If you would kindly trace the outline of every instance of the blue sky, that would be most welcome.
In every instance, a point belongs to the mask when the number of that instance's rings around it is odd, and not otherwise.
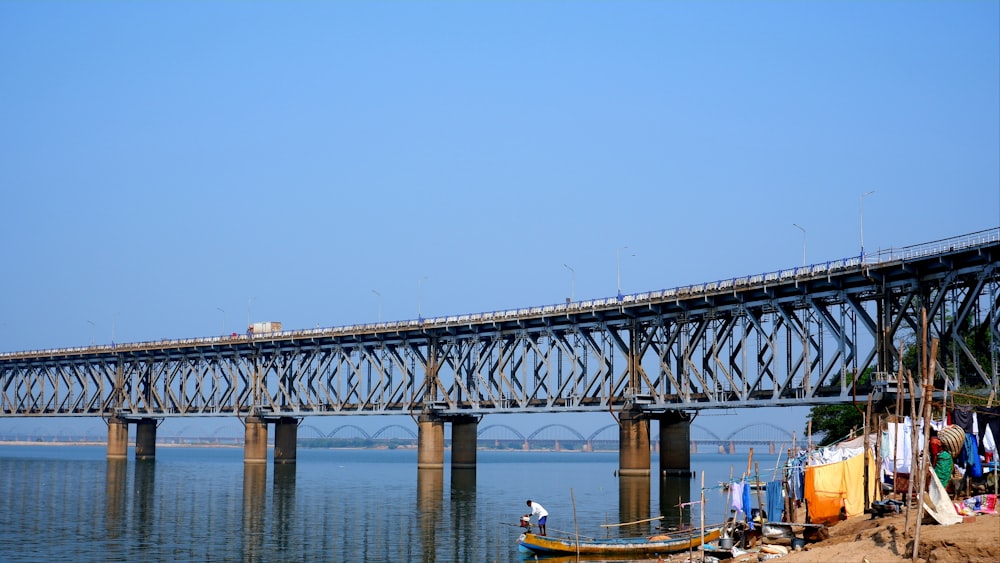
[[[0,293],[0,351],[209,335],[246,329],[247,320],[273,320],[298,328],[477,312],[616,294],[649,290],[801,265],[804,241],[809,263],[859,254],[861,232],[859,202],[863,193],[864,242],[868,251],[923,242],[1000,226],[1000,2],[50,2],[0,2],[0,182],[3,198]]]

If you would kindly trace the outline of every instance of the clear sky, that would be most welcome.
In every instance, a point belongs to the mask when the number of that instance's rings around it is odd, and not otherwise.
[[[867,251],[924,242],[1000,226],[1000,2],[560,2],[36,2],[0,2],[0,183],[3,205],[0,290],[0,351],[212,335],[245,330],[248,321],[279,320],[289,329],[488,311],[617,294],[651,290],[801,265],[859,254],[862,234]]]

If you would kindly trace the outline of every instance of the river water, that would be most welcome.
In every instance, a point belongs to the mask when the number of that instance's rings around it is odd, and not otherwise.
[[[706,486],[705,520],[710,523],[722,521],[726,499],[717,483],[746,470],[747,454],[692,454],[693,479],[617,478],[617,452],[479,451],[477,469],[453,474],[446,454],[444,471],[417,470],[417,453],[414,449],[366,450],[298,448],[297,464],[244,466],[242,448],[158,447],[155,461],[121,461],[107,461],[104,446],[0,446],[0,558],[7,562],[70,561],[163,561],[501,562],[517,561],[518,518],[527,511],[526,498],[537,500],[549,510],[549,533],[578,530],[583,535],[643,534],[657,529],[658,523],[618,528],[600,525],[665,515],[668,527],[680,520],[698,524],[701,517],[698,506],[679,516],[677,503],[699,500],[703,473]],[[776,455],[754,455],[767,481],[776,462]]]

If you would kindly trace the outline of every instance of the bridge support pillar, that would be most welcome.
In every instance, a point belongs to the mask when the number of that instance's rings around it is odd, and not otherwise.
[[[623,411],[619,418],[619,430],[620,434],[619,451],[620,462],[619,475],[624,476],[650,476],[650,463],[649,420],[638,410]]]
[[[291,417],[282,417],[275,422],[274,455],[274,464],[292,464],[296,462],[296,451],[298,419]]]
[[[661,475],[676,476],[692,476],[690,458],[691,452],[690,429],[691,416],[681,411],[666,412],[659,420],[660,428],[660,467]]]
[[[107,459],[127,459],[128,439],[128,422],[123,418],[113,417],[108,420],[108,430]]]
[[[423,414],[418,417],[418,469],[443,469],[444,451],[444,421],[439,417],[433,415]]]
[[[475,469],[477,460],[478,418],[471,416],[460,416],[452,419],[452,444],[451,465],[452,469]]]
[[[148,460],[155,459],[155,445],[157,424],[155,419],[140,419],[136,424],[136,439],[135,456],[137,460]]]
[[[244,419],[245,431],[244,463],[266,463],[267,457],[268,423],[261,417],[251,416]]]

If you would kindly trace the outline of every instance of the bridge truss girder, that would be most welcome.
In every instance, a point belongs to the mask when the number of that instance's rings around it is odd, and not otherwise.
[[[990,341],[990,361],[980,361],[959,334],[960,326],[988,326],[992,335],[1000,329],[1000,255],[995,242],[911,259],[858,265],[823,274],[798,275],[693,294],[618,300],[569,313],[529,314],[485,322],[432,323],[402,330],[336,331],[181,343],[121,345],[113,349],[88,349],[0,356],[0,415],[88,415],[137,417],[259,415],[413,414],[429,410],[446,415],[515,412],[608,411],[634,406],[650,411],[849,402],[860,390],[852,386],[853,375],[870,370],[893,374],[899,369],[899,342],[921,342],[925,314],[928,340],[942,340],[936,375],[954,389],[962,379],[997,389],[997,342]],[[957,373],[960,365],[968,365],[973,373]]]

